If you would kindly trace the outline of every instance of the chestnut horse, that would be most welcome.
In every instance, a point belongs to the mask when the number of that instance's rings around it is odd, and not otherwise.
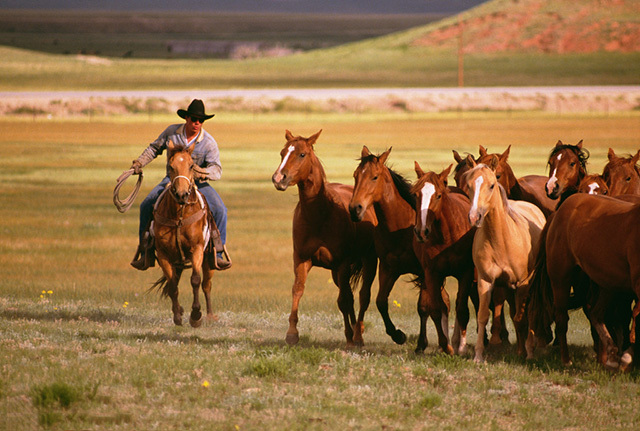
[[[416,276],[414,282],[420,289],[420,299],[418,303],[418,310],[421,320],[421,327],[416,352],[420,353],[427,347],[426,322],[429,313],[432,318],[438,333],[439,345],[446,353],[454,353],[448,338],[448,315],[449,299],[445,289],[440,285],[426,284],[425,273],[414,249],[415,198],[410,192],[411,186],[407,180],[385,165],[391,149],[378,156],[372,154],[366,146],[363,146],[360,163],[354,172],[355,185],[349,208],[352,220],[357,221],[363,220],[366,212],[373,208],[378,220],[375,232],[375,245],[379,260],[379,289],[376,303],[384,322],[386,331],[396,343],[403,344],[406,340],[406,335],[393,324],[388,314],[388,297],[396,281],[401,275],[409,273]]]
[[[473,260],[478,273],[479,308],[478,313],[478,340],[483,340],[489,316],[489,304],[492,290],[499,287],[506,291],[510,306],[512,320],[524,303],[523,298],[527,291],[531,273],[534,266],[537,246],[541,231],[546,221],[544,215],[540,209],[529,202],[508,200],[504,188],[498,183],[495,173],[499,161],[494,155],[490,165],[478,164],[464,175],[468,195],[472,202],[469,217],[470,223],[478,228],[473,241]],[[518,343],[518,354],[525,354],[524,345],[527,327],[525,319],[514,321]],[[481,363],[484,359],[484,343],[477,340],[474,360]]]
[[[201,284],[204,293],[208,319],[213,319],[210,294],[213,269],[205,253],[205,249],[209,235],[208,207],[196,188],[193,178],[193,161],[191,155],[194,145],[186,149],[169,142],[167,146],[169,165],[170,186],[160,196],[155,207],[152,230],[155,242],[157,260],[164,274],[153,286],[162,289],[162,294],[171,298],[172,302],[173,320],[176,325],[182,325],[183,308],[178,301],[178,285],[182,272],[185,268],[192,267],[191,284],[193,291],[193,301],[189,324],[194,327],[199,327],[202,322],[201,306],[199,300],[199,289]]]
[[[540,329],[549,326],[541,323],[549,320],[550,312],[556,325],[556,333],[560,343],[562,363],[566,366],[571,364],[567,343],[568,313],[571,286],[583,284],[586,277],[598,285],[600,291],[589,317],[599,336],[607,355],[607,364],[614,368],[618,366],[619,353],[603,321],[606,308],[615,296],[625,292],[635,296],[636,302],[632,315],[631,343],[638,335],[637,318],[640,312],[640,228],[637,222],[640,217],[640,203],[632,203],[605,196],[576,194],[569,197],[559,208],[545,230],[540,249],[540,260],[543,264],[539,283],[534,283],[531,288],[530,335],[541,336]],[[527,342],[527,357],[533,357],[533,336]],[[623,366],[631,363],[631,352],[627,352],[622,358]]]
[[[493,156],[497,156],[499,161],[496,171],[496,178],[505,190],[509,199],[526,201],[532,203],[542,210],[546,218],[554,211],[556,205],[554,201],[548,197],[544,192],[544,185],[548,179],[544,176],[540,175],[528,175],[517,179],[514,173],[508,162],[511,147],[510,144],[502,154],[494,153],[490,153],[480,144],[479,149],[480,156],[473,160],[478,164],[482,163],[489,164]],[[464,173],[469,169],[467,162],[454,150],[454,158],[458,163],[455,172],[456,185],[464,190],[463,177]]]
[[[587,174],[587,169],[586,164],[589,157],[589,152],[583,148],[583,140],[579,141],[577,145],[564,144],[559,140],[551,151],[548,159],[549,173],[549,177],[546,183],[545,188],[547,195],[553,200],[559,199],[558,206],[569,196],[577,192],[580,184]]]
[[[602,195],[609,195],[609,189],[602,175],[598,174],[589,174],[584,177],[579,184],[577,192],[582,193]]]
[[[609,162],[605,165],[602,175],[610,191],[610,196],[616,196],[626,194],[636,195],[640,194],[640,170],[638,166],[638,162],[640,158],[640,150],[633,156],[620,157],[616,155],[613,149],[609,148],[608,155]]]
[[[447,187],[447,181],[452,165],[440,173],[424,172],[416,161],[415,170],[418,178],[411,190],[416,199],[415,235],[419,243],[414,243],[414,249],[424,269],[425,282],[427,286],[443,286],[446,276],[454,276],[458,281],[458,292],[456,298],[456,318],[452,341],[453,348],[459,354],[466,353],[466,335],[469,318],[468,302],[470,295],[476,311],[478,306],[477,290],[474,284],[474,268],[471,251],[476,228],[470,228],[467,218],[470,207],[469,199],[460,189]]]
[[[308,138],[293,135],[287,130],[285,134],[286,142],[281,152],[281,162],[271,179],[277,190],[284,191],[290,186],[297,185],[299,198],[293,217],[293,258],[294,282],[292,290],[292,306],[286,340],[287,344],[295,344],[300,340],[297,328],[299,302],[304,292],[307,276],[313,266],[330,269],[334,283],[339,287],[338,306],[343,315],[347,345],[363,345],[364,315],[370,302],[371,286],[375,277],[377,260],[373,238],[373,229],[377,223],[374,211],[367,211],[363,216],[363,222],[355,224],[350,220],[348,206],[353,190],[351,186],[328,182],[321,163],[313,149],[321,131]],[[362,281],[359,298],[360,308],[357,321],[355,317],[353,291],[360,277]]]

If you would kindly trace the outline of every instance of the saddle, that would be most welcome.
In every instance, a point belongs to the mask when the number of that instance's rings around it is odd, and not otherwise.
[[[207,202],[196,188],[196,193],[201,208],[201,212],[194,213],[193,215],[181,220],[166,219],[156,213],[158,204],[168,190],[168,187],[159,197],[154,208],[152,221],[147,227],[141,243],[131,264],[137,269],[144,270],[155,266],[156,259],[155,248],[155,239],[153,235],[153,224],[158,223],[169,226],[176,226],[179,230],[181,226],[186,226],[200,219],[203,212],[207,217],[203,233],[205,240],[204,258],[208,260],[209,267],[219,270],[224,270],[229,268],[232,263],[230,256],[224,244],[222,244],[221,236]],[[218,262],[217,256],[219,252],[225,259]],[[183,258],[183,264],[187,267],[189,263]]]

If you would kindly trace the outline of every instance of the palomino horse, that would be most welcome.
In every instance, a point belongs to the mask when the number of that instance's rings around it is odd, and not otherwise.
[[[479,308],[478,313],[478,338],[474,360],[480,362],[484,360],[484,337],[489,315],[489,303],[493,288],[500,287],[506,291],[510,304],[512,320],[520,306],[524,304],[523,298],[526,292],[535,260],[535,255],[540,233],[545,223],[545,217],[539,208],[529,202],[508,200],[505,191],[496,179],[495,170],[499,162],[495,156],[490,165],[478,164],[465,174],[467,192],[472,202],[469,217],[470,224],[478,227],[473,242],[473,260],[478,273]],[[526,321],[514,321],[518,343],[518,353],[523,354],[527,327]],[[514,293],[518,293],[517,302]]]
[[[333,280],[339,289],[338,306],[344,317],[345,333],[348,346],[363,344],[364,315],[369,305],[371,285],[375,277],[377,260],[373,238],[373,230],[377,222],[372,210],[363,215],[363,223],[354,224],[349,218],[348,205],[353,190],[350,186],[327,182],[324,170],[313,149],[321,131],[308,138],[294,136],[287,130],[285,136],[287,142],[281,152],[281,162],[273,175],[272,180],[277,190],[283,191],[294,185],[298,185],[299,199],[293,218],[293,267],[295,279],[292,290],[292,306],[286,340],[288,344],[295,344],[300,340],[297,328],[299,302],[304,292],[307,276],[313,265],[331,270]],[[355,319],[353,289],[361,276],[362,281],[359,316]]]
[[[375,230],[375,245],[379,260],[379,290],[376,303],[385,325],[386,331],[396,343],[401,344],[406,341],[406,335],[393,324],[388,314],[388,297],[397,279],[402,275],[407,273],[416,275],[415,283],[420,289],[421,298],[418,304],[418,309],[421,319],[421,327],[416,352],[422,352],[427,347],[426,326],[427,313],[430,312],[438,333],[439,344],[446,353],[454,353],[448,339],[448,314],[449,298],[442,286],[425,285],[425,273],[414,249],[415,198],[410,192],[410,184],[406,179],[385,165],[391,149],[378,156],[371,154],[368,148],[363,146],[360,163],[354,172],[355,186],[349,206],[352,220],[361,221],[369,209],[374,208],[379,222]]]
[[[605,165],[602,175],[609,189],[611,196],[616,196],[626,194],[636,195],[640,194],[640,170],[638,167],[638,162],[640,158],[640,150],[633,156],[620,157],[616,155],[613,149],[609,148],[608,155],[609,162]]]
[[[555,210],[555,202],[544,194],[544,185],[548,179],[544,176],[540,175],[528,175],[517,179],[514,173],[508,162],[511,147],[510,144],[502,154],[491,154],[480,144],[479,149],[480,156],[474,161],[478,164],[482,163],[489,164],[492,157],[497,156],[499,161],[496,171],[496,178],[505,190],[509,199],[526,201],[535,204],[547,217]],[[454,150],[454,158],[458,163],[455,170],[455,174],[454,178],[458,187],[464,189],[463,178],[464,173],[470,168],[467,162]]]
[[[539,282],[531,285],[530,335],[540,336],[541,321],[549,320],[549,314],[552,313],[561,350],[561,360],[564,365],[571,365],[567,344],[568,310],[571,287],[584,283],[585,276],[599,286],[600,291],[589,317],[598,334],[607,354],[607,366],[618,367],[618,352],[607,328],[603,323],[604,311],[613,297],[620,293],[635,295],[636,303],[632,313],[631,343],[637,338],[639,328],[636,324],[640,309],[640,258],[640,227],[637,222],[640,217],[640,203],[632,203],[605,196],[576,194],[568,198],[559,208],[545,230],[541,244],[539,261],[544,263]],[[527,341],[527,357],[533,357],[533,337]],[[631,362],[631,351],[622,357],[623,366]]]
[[[447,186],[447,178],[451,170],[452,164],[439,174],[432,172],[424,172],[416,161],[415,170],[418,178],[411,191],[416,197],[415,235],[419,243],[414,243],[414,249],[424,269],[425,286],[439,287],[443,285],[446,276],[455,276],[458,281],[458,291],[456,299],[456,320],[452,340],[453,347],[458,354],[464,354],[466,350],[466,334],[469,317],[468,301],[470,296],[477,311],[478,307],[477,290],[474,285],[474,267],[471,253],[475,228],[470,228],[467,218],[470,208],[469,198],[457,188],[453,189]],[[421,293],[420,302],[431,299]]]
[[[170,185],[159,198],[154,210],[153,231],[158,262],[163,272],[163,277],[158,280],[152,288],[161,288],[163,295],[171,297],[172,302],[173,320],[176,325],[182,325],[183,308],[178,301],[178,284],[183,270],[190,264],[192,268],[191,283],[193,291],[193,301],[189,324],[194,327],[199,327],[202,322],[201,306],[199,300],[199,289],[201,284],[204,293],[207,311],[207,318],[213,319],[210,294],[213,268],[204,254],[209,235],[208,208],[204,200],[197,191],[193,178],[193,161],[191,155],[194,147],[185,148],[169,142],[167,148],[168,150]]]
[[[564,144],[559,140],[551,151],[548,159],[549,173],[549,177],[546,183],[545,188],[547,195],[552,199],[559,199],[558,207],[569,195],[577,192],[580,184],[587,174],[586,164],[589,157],[589,152],[583,148],[583,140],[579,141],[577,145],[570,145]]]

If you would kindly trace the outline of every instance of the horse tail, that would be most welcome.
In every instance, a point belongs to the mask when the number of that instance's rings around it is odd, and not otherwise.
[[[534,269],[534,273],[529,290],[528,313],[529,324],[538,338],[543,339],[548,343],[554,338],[551,330],[551,326],[554,321],[554,312],[553,293],[547,269],[546,238],[552,218],[550,216],[541,233],[540,241]]]
[[[350,268],[350,279],[349,281],[352,291],[356,291],[361,282],[363,275],[364,264],[362,259],[357,259],[351,263]]]
[[[148,290],[148,292],[150,292],[156,289],[160,291],[162,297],[169,297],[168,285],[168,281],[167,279],[164,275],[158,279]]]

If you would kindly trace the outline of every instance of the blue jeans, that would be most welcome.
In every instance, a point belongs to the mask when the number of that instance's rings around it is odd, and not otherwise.
[[[206,182],[196,182],[199,191],[204,197],[212,213],[215,222],[220,233],[222,243],[226,245],[227,217],[227,209],[218,193]],[[170,181],[169,177],[165,177],[158,185],[154,187],[140,205],[140,215],[139,238],[141,242],[143,237],[148,227],[153,215],[153,209],[157,200]]]

